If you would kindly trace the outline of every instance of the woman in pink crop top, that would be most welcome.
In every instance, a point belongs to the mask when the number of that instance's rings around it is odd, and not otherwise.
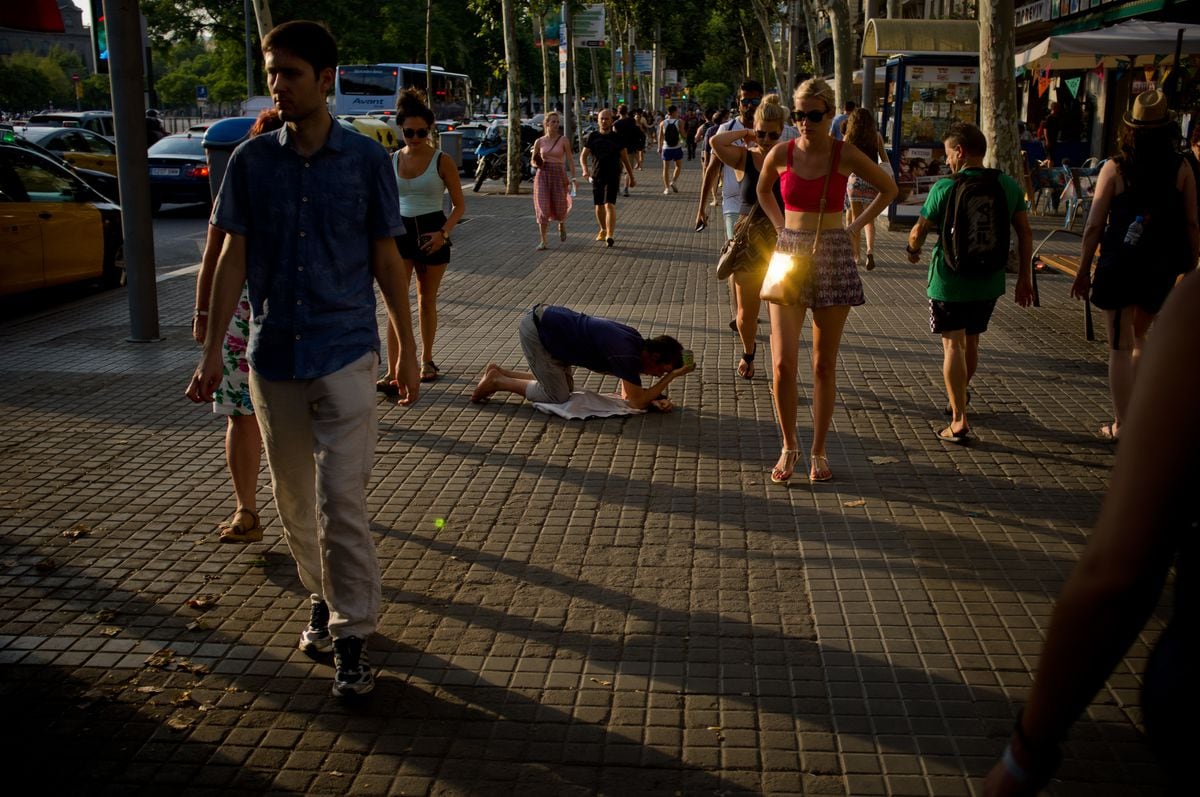
[[[773,149],[764,162],[757,187],[758,201],[778,230],[777,252],[812,252],[818,226],[822,231],[812,258],[813,269],[804,283],[798,304],[786,306],[769,303],[775,408],[783,439],[783,451],[770,476],[774,483],[785,483],[792,475],[800,456],[797,423],[799,342],[807,309],[811,308],[813,317],[813,431],[809,476],[813,482],[832,479],[826,453],[826,440],[836,398],[836,359],[849,308],[866,302],[852,251],[851,238],[883,211],[898,193],[895,183],[873,159],[852,145],[835,141],[830,134],[830,120],[837,107],[833,91],[825,81],[814,78],[801,83],[794,94],[795,117],[801,137]],[[843,227],[843,201],[847,180],[852,172],[878,189],[879,195],[847,227]],[[779,180],[785,208],[780,208],[771,188]],[[829,178],[822,212],[821,200],[827,174]]]

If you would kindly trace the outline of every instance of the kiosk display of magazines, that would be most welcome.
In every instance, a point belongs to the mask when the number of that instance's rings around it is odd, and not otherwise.
[[[980,83],[977,57],[950,58],[908,57],[900,56],[887,62],[887,92],[883,117],[888,120],[884,134],[900,193],[888,211],[888,219],[898,223],[915,222],[931,186],[950,173],[943,146],[944,136],[952,123],[959,120],[978,124]]]
[[[863,57],[886,59],[882,114],[880,127],[899,189],[897,200],[888,208],[889,228],[914,224],[931,186],[949,173],[942,140],[951,123],[960,120],[978,124],[980,109],[979,24],[972,20],[939,20],[871,19],[863,29]]]

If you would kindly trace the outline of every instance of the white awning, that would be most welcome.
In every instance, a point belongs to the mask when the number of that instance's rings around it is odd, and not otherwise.
[[[1101,29],[1052,36],[1027,49],[1016,54],[1015,66],[1035,70],[1080,70],[1091,69],[1102,64],[1106,67],[1115,67],[1118,60],[1129,61],[1138,66],[1158,63],[1173,64],[1178,30],[1184,30],[1182,55],[1200,53],[1200,25],[1132,20]]]

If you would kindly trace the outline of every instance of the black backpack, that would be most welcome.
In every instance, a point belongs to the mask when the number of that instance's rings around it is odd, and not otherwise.
[[[664,142],[667,147],[675,147],[679,145],[680,141],[680,135],[678,127],[678,121],[667,120],[664,124]]]
[[[1000,170],[986,169],[955,175],[939,231],[945,262],[949,269],[964,276],[977,277],[989,275],[1005,269],[1008,261],[1011,223],[1007,199],[1000,178]]]

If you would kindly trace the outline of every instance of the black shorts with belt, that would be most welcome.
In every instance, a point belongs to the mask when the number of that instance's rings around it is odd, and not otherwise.
[[[443,212],[438,211],[414,217],[401,217],[405,228],[405,233],[395,239],[401,255],[405,260],[413,261],[420,266],[447,265],[450,260],[450,245],[446,244],[432,254],[420,250],[421,236],[436,233],[444,228],[447,218]]]

